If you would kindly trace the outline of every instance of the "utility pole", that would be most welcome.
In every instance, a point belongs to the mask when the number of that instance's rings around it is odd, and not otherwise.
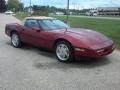
[[[119,14],[120,17],[120,8],[118,8]]]
[[[30,16],[32,13],[32,9],[31,0],[30,1]]]
[[[67,2],[67,12],[66,21],[68,25],[69,23],[69,13],[70,15],[69,10],[69,0]]]
[[[21,18],[22,16],[21,10],[22,12],[21,7],[22,2],[23,1],[19,0],[20,4],[20,9],[19,11]]]
[[[20,4],[20,8],[19,12],[23,11],[22,10],[22,0],[19,0]]]

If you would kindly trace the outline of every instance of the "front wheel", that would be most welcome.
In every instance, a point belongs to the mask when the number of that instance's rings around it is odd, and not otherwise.
[[[73,51],[72,47],[68,42],[64,41],[61,41],[56,44],[55,52],[56,56],[60,62],[69,62],[73,60],[74,54],[73,56]]]
[[[14,47],[17,48],[21,47],[21,43],[19,35],[15,32],[11,35],[11,42]]]

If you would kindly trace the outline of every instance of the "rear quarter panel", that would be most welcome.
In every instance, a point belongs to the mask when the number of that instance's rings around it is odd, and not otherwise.
[[[11,33],[13,31],[15,31],[19,33],[21,25],[20,25],[16,23],[12,23],[10,24],[6,24],[5,31],[5,32],[9,37]]]

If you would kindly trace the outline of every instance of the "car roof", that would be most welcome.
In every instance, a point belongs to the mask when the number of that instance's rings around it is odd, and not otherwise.
[[[28,17],[24,18],[27,20],[28,19],[33,19],[37,20],[44,19],[57,19],[55,18],[43,16],[37,16],[35,17]]]

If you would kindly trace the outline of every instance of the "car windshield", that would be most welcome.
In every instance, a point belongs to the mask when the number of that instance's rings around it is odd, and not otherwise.
[[[38,20],[39,23],[41,27],[42,28],[46,30],[50,30],[63,29],[70,28],[68,25],[59,20],[55,19],[48,19],[44,20]]]

